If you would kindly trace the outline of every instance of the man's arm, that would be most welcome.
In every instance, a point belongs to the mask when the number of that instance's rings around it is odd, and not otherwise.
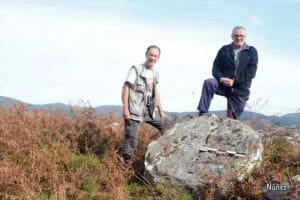
[[[224,49],[222,47],[218,52],[216,57],[213,63],[213,67],[212,72],[214,78],[216,79],[220,82],[221,80],[220,79],[224,77],[224,76],[220,68],[222,64],[223,60]]]
[[[126,82],[125,82],[122,88],[122,95],[121,95],[123,107],[123,115],[124,119],[130,119],[129,103],[129,93],[130,83]]]
[[[159,113],[160,116],[162,121],[163,121],[166,116],[163,110],[161,102],[160,95],[159,91],[156,89],[156,103]]]
[[[212,72],[215,79],[216,79],[222,84],[228,87],[232,87],[234,83],[234,79],[229,78],[225,77],[224,76],[224,75],[220,68],[221,68],[224,57],[224,47],[222,47],[218,52],[213,64],[213,68]]]
[[[128,74],[124,84],[122,88],[122,93],[121,95],[123,107],[123,115],[124,119],[130,119],[129,101],[129,89],[133,87],[133,85],[135,82],[137,78],[137,68],[134,66],[132,66]]]

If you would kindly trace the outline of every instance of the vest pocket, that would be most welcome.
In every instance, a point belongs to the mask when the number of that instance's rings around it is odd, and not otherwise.
[[[144,93],[145,89],[145,85],[143,85],[139,83],[137,83],[136,86],[135,91],[136,89],[136,92]]]
[[[144,94],[139,92],[139,93],[132,91],[131,90],[129,101],[129,108],[131,113],[137,115],[137,116],[141,116],[143,112],[144,107],[145,105]]]

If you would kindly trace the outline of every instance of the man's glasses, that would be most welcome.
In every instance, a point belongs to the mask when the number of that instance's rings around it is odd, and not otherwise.
[[[238,37],[243,38],[246,36],[244,35],[239,35],[237,34],[233,36],[236,38],[240,38]]]

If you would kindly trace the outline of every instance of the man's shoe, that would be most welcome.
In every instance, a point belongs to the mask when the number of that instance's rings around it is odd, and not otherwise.
[[[200,111],[199,110],[198,116],[210,116],[210,114],[206,112]]]
[[[119,157],[120,164],[126,168],[130,168],[132,166],[133,160],[131,159],[126,159],[123,157]]]

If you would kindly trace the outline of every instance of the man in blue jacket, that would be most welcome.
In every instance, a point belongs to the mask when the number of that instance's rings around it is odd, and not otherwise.
[[[227,116],[234,119],[239,119],[244,110],[245,106],[250,94],[250,88],[252,80],[255,76],[258,62],[258,56],[256,48],[247,44],[246,43],[246,29],[242,26],[236,26],[232,31],[232,43],[228,45],[224,45],[218,52],[213,64],[213,68],[212,73],[214,78],[206,79],[203,84],[202,93],[198,106],[199,116],[205,115],[209,110],[210,105],[214,95],[215,94],[223,96],[227,98]]]

